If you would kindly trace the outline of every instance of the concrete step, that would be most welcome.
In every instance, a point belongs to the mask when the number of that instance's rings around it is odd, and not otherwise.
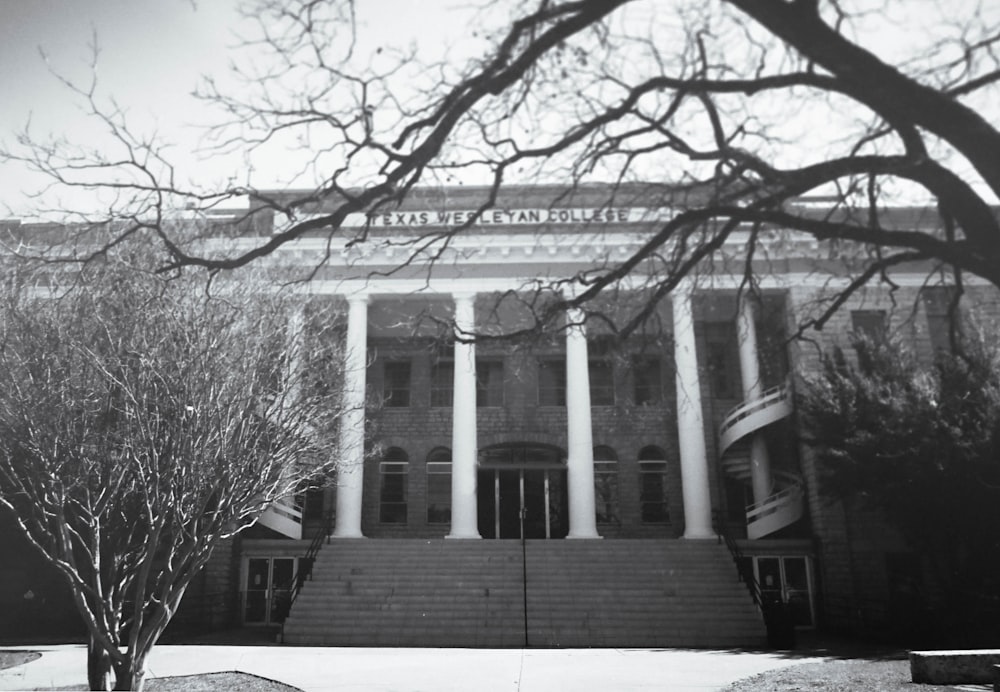
[[[729,646],[762,644],[765,638],[763,624],[724,547],[713,541],[631,540],[579,541],[466,541],[382,539],[331,541],[321,549],[314,566],[312,580],[306,583],[285,625],[285,642],[294,644],[397,646],[524,646],[526,603],[528,644],[532,646]]]

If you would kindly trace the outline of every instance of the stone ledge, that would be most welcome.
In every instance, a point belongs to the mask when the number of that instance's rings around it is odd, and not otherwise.
[[[962,650],[912,651],[909,655],[912,682],[924,684],[994,684],[994,667],[1000,664],[1000,649],[970,649]]]

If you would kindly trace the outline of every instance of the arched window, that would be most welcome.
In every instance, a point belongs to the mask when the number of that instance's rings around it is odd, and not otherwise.
[[[452,457],[450,449],[443,447],[437,447],[428,454],[426,466],[427,480],[427,524],[449,524],[451,519],[451,475]]]
[[[648,446],[639,451],[640,514],[642,523],[651,524],[663,524],[669,522],[669,514],[667,492],[667,480],[666,476],[667,468],[666,455],[661,448],[653,446]]]
[[[379,517],[380,523],[399,524],[407,524],[408,468],[408,454],[400,448],[393,447],[386,450],[380,463],[380,494]]]
[[[618,463],[617,455],[612,448],[605,446],[596,446],[594,450],[594,474],[596,521],[600,524],[619,524]]]

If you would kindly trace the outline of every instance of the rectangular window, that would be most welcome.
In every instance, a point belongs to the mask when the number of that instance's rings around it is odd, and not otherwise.
[[[706,367],[711,391],[714,396],[720,398],[739,398],[741,393],[738,349],[735,328],[731,323],[704,323],[704,329],[706,348]]]
[[[951,352],[952,348],[952,331],[957,338],[961,331],[961,313],[958,305],[954,303],[958,290],[952,286],[933,286],[924,288],[921,292],[921,296],[925,309],[928,333],[932,349],[935,354],[940,351]]]
[[[610,360],[592,360],[588,363],[590,386],[591,406],[612,406],[615,402],[615,396],[612,365]]]
[[[502,360],[477,359],[476,364],[477,386],[477,407],[502,407],[504,403],[504,366]]]
[[[616,461],[601,461],[595,460],[594,467],[596,521],[600,524],[620,524],[618,509],[618,477]]]
[[[451,407],[453,403],[454,369],[454,364],[450,361],[439,361],[432,366],[431,407]]]
[[[660,405],[664,400],[662,381],[662,371],[660,358],[647,356],[636,356],[632,362],[633,388],[633,400],[636,405]]]
[[[649,524],[660,524],[669,522],[667,494],[666,463],[661,461],[640,461],[640,490],[641,522]]]
[[[391,361],[384,363],[383,402],[385,407],[410,407],[410,378],[411,370],[410,361]]]
[[[565,406],[566,400],[566,371],[565,360],[561,358],[549,358],[538,361],[538,405],[543,406]]]
[[[874,342],[880,342],[884,340],[887,334],[886,313],[882,310],[852,310],[851,316],[852,329],[855,335]]]
[[[408,462],[380,462],[380,494],[379,519],[380,523],[397,524],[407,524]]]
[[[427,462],[427,524],[449,524],[451,519],[451,462]]]

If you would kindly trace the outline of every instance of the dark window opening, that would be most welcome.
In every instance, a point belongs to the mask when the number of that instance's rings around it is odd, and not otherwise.
[[[670,521],[669,515],[667,491],[668,487],[666,475],[667,471],[666,457],[663,451],[656,447],[646,447],[641,450],[639,456],[640,516],[643,524],[664,524]]]
[[[411,367],[409,361],[391,361],[384,364],[383,398],[385,407],[410,407],[411,380]]]
[[[662,366],[660,357],[638,356],[632,359],[633,391],[633,400],[636,405],[654,405],[661,404],[664,400],[664,391],[662,379]]]
[[[712,395],[719,398],[739,398],[741,394],[741,386],[738,349],[735,327],[729,323],[705,323],[704,328],[706,347],[706,368]]]
[[[612,406],[615,402],[615,395],[612,365],[610,360],[589,360],[588,367],[589,373],[591,406]]]
[[[853,310],[851,314],[852,329],[855,336],[863,338],[874,343],[878,343],[884,341],[887,335],[887,323],[885,310]]]
[[[620,524],[619,512],[618,467],[617,455],[612,448],[604,446],[599,446],[594,448],[594,473],[596,520],[598,524]]]
[[[566,371],[565,360],[561,358],[557,359],[541,359],[538,364],[538,405],[543,406],[566,406]]]
[[[502,407],[504,403],[504,365],[502,360],[477,359],[476,364],[477,396],[477,407]]]
[[[448,524],[451,520],[451,451],[446,448],[440,447],[431,451],[427,459],[427,524]]]
[[[380,465],[380,491],[379,522],[390,524],[407,524],[408,475],[408,457],[405,451],[398,448],[390,448],[385,454]]]
[[[431,379],[431,407],[451,407],[453,403],[454,369],[454,364],[450,361],[439,361],[432,366]]]

